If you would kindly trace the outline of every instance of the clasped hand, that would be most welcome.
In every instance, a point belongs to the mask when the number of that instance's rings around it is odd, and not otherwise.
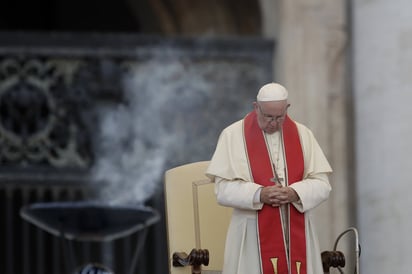
[[[270,205],[274,207],[277,207],[284,204],[295,202],[299,200],[299,198],[296,192],[293,188],[289,187],[285,187],[277,185],[272,185],[274,186],[267,186],[262,188],[260,195],[260,200],[264,203]]]

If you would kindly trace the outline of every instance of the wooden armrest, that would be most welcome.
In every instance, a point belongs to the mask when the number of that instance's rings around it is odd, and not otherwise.
[[[200,274],[201,272],[201,266],[202,264],[206,266],[209,264],[209,251],[206,249],[192,249],[192,250],[188,256],[187,253],[183,252],[174,252],[172,258],[172,263],[174,267],[182,267],[190,265],[192,266],[192,274]]]
[[[324,273],[329,273],[330,266],[331,267],[344,267],[345,265],[345,259],[344,254],[340,251],[325,251],[321,253],[321,254],[323,269]]]

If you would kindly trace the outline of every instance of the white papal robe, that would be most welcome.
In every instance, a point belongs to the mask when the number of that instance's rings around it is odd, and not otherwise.
[[[261,185],[253,182],[247,160],[243,135],[243,119],[225,128],[220,135],[215,151],[206,172],[207,176],[215,182],[215,191],[218,204],[234,208],[226,239],[224,261],[223,274],[261,274],[257,228],[257,213],[264,205],[255,199]],[[312,210],[328,198],[331,188],[328,179],[328,175],[332,170],[318,143],[309,128],[296,122],[302,147],[304,160],[304,169],[303,180],[295,183],[290,186],[296,191],[300,199],[298,203],[293,203],[297,210],[305,214],[305,224],[307,256],[307,274],[323,274],[319,245],[313,222],[311,216]],[[284,151],[279,132],[265,135],[270,155],[280,177],[285,178],[284,159]]]

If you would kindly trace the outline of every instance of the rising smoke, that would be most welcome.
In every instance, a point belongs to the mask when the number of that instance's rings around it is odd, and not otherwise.
[[[106,107],[100,111],[101,122],[99,128],[99,138],[97,148],[97,158],[93,171],[94,181],[103,182],[99,197],[106,202],[115,204],[132,203],[142,203],[152,196],[159,187],[169,159],[175,157],[175,162],[179,156],[178,148],[184,148],[187,139],[184,127],[173,127],[185,124],[179,115],[179,110],[195,108],[204,102],[210,88],[204,79],[194,71],[186,68],[179,62],[170,62],[161,66],[155,62],[151,62],[135,67],[124,78],[124,92],[125,102],[114,107]]]

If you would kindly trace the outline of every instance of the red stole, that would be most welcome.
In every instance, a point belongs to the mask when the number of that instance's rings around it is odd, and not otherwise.
[[[285,239],[283,233],[280,207],[273,207],[265,204],[262,209],[258,211],[258,234],[260,245],[260,251],[263,274],[285,274],[289,273]],[[246,116],[244,120],[244,135],[249,163],[254,182],[266,187],[274,184],[269,180],[274,177],[272,164],[264,137],[263,132],[258,125],[256,112],[254,111]],[[297,211],[294,206],[289,206],[289,260],[291,263],[291,274],[306,274],[306,256],[305,223],[304,214]],[[298,181],[302,180],[303,176],[304,165],[303,154],[296,125],[287,115],[283,125],[283,136],[286,159],[287,171],[287,179],[288,185]]]

